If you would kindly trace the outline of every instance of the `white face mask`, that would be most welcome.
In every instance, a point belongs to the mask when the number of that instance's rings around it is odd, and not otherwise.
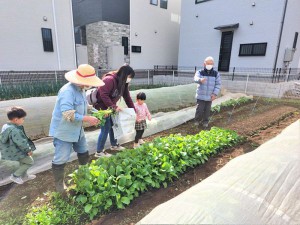
[[[132,78],[127,78],[126,83],[127,83],[131,82]]]
[[[204,67],[208,70],[211,70],[213,67],[213,65],[207,65]]]
[[[83,89],[83,90],[87,91],[85,90],[88,90],[92,88],[92,86],[84,86]]]

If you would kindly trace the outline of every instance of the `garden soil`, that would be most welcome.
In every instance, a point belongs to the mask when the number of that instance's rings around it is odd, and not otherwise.
[[[151,189],[134,199],[130,205],[123,210],[115,210],[93,221],[88,224],[111,225],[123,225],[134,224],[140,220],[150,212],[156,206],[176,196],[209,176],[222,167],[233,158],[251,151],[255,149],[260,145],[279,134],[283,129],[300,118],[300,106],[299,102],[287,101],[289,102],[260,100],[243,106],[234,108],[229,108],[225,111],[213,115],[209,126],[216,126],[235,130],[240,134],[247,138],[246,142],[236,147],[226,150],[210,159],[204,164],[189,170],[173,182],[169,184],[167,188]],[[46,201],[45,193],[49,191],[54,191],[54,185],[51,170],[37,174],[37,178],[22,185],[11,184],[0,187],[0,224],[6,224],[3,222],[14,221],[17,225],[21,217],[25,214],[28,207],[39,202]],[[143,140],[150,141],[156,137],[179,133],[184,135],[197,133],[202,129],[194,125],[193,121],[189,121],[184,124],[148,137]],[[76,162],[68,163],[67,170],[71,172],[78,167]],[[128,143],[123,146],[128,148],[132,148],[132,143]]]

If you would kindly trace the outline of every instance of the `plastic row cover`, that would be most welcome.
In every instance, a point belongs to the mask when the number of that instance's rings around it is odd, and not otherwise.
[[[20,106],[24,108],[27,112],[27,116],[24,124],[26,132],[28,136],[35,139],[40,137],[47,136],[51,119],[52,113],[56,100],[56,96],[51,96],[49,97],[36,97],[21,99],[5,101],[0,101],[0,128],[7,121],[6,110],[13,106]],[[136,95],[139,91],[145,92],[147,96],[146,102],[150,111],[155,112],[161,111],[176,110],[176,109],[191,106],[195,101],[195,96],[196,84],[190,84],[188,85],[183,85],[171,87],[166,87],[154,89],[147,89],[143,90],[131,91],[131,95],[134,102],[135,101]],[[125,106],[124,99],[119,102],[120,105]]]

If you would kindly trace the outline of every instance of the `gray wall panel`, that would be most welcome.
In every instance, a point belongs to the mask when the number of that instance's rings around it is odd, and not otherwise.
[[[129,4],[130,0],[72,0],[74,23],[75,27],[84,25],[100,21],[106,21],[124,24],[129,25],[129,9],[130,11]]]

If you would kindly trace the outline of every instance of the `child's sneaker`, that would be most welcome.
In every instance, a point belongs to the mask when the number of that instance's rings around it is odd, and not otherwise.
[[[20,177],[16,177],[12,174],[10,177],[10,181],[11,180],[16,183],[19,184],[23,184],[24,182],[22,178]]]
[[[138,143],[141,145],[145,143],[146,142],[142,139],[139,139]]]
[[[96,152],[94,156],[97,158],[104,157],[109,157],[112,155],[104,151],[101,152]]]
[[[23,178],[23,180],[24,182],[30,180],[32,180],[36,178],[36,175],[30,175],[26,174]]]
[[[121,151],[125,149],[125,148],[118,144],[119,145],[113,146],[112,145],[110,149],[113,151]]]
[[[134,143],[133,148],[135,149],[141,146],[140,145],[139,143],[138,143]]]

